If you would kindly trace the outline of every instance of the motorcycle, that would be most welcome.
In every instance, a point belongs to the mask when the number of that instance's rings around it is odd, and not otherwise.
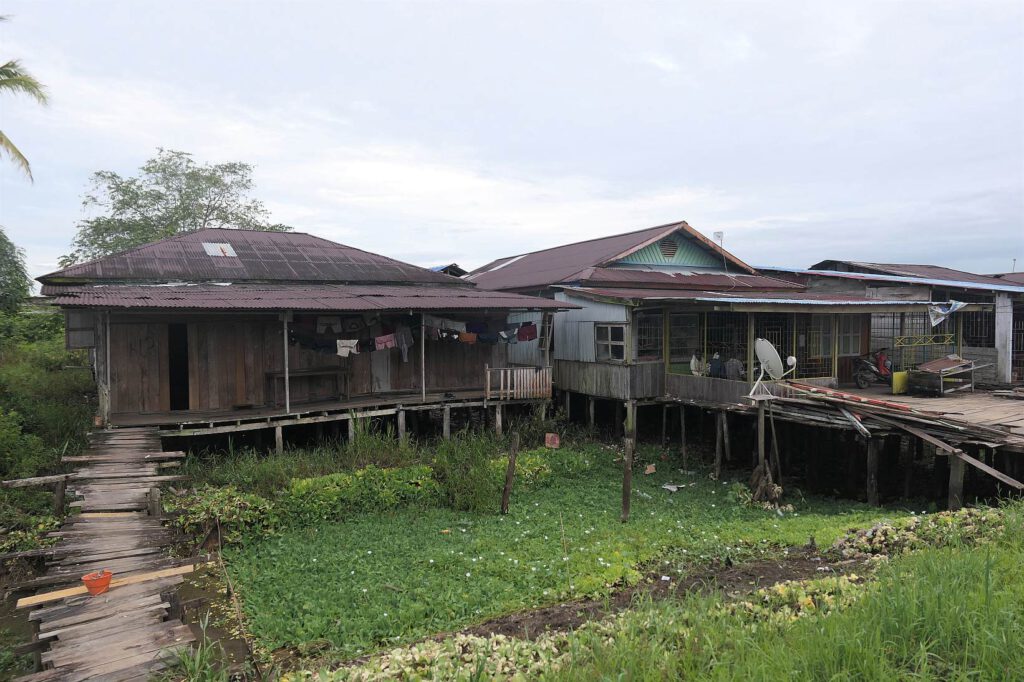
[[[877,382],[892,386],[892,363],[886,354],[887,348],[883,348],[855,358],[854,363],[854,380],[858,388],[865,389],[872,383]]]

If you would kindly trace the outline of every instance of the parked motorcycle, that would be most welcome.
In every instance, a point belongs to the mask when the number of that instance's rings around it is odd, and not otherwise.
[[[854,363],[854,380],[858,388],[865,389],[871,384],[877,382],[892,386],[892,363],[887,354],[887,348],[883,348],[855,358]]]

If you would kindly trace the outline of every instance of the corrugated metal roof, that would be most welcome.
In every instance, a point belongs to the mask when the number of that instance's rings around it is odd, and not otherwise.
[[[546,310],[575,307],[549,299],[476,289],[472,287],[433,286],[382,286],[327,284],[196,284],[178,283],[162,285],[93,284],[68,286],[45,285],[42,292],[60,306],[148,309],[257,310],[263,311],[298,310],[328,311],[504,309]]]
[[[467,275],[466,279],[488,289],[499,290],[540,288],[572,280],[572,276],[585,269],[602,266],[614,259],[623,257],[669,234],[679,233],[688,238],[699,241],[712,251],[723,254],[736,267],[747,272],[754,272],[752,268],[705,237],[683,221],[637,231],[569,244],[493,261]]]
[[[943,279],[933,279],[918,277],[826,270],[808,270],[765,267],[765,271],[787,272],[800,275],[825,277],[866,281],[872,281],[923,285],[1009,293],[1024,293],[1024,285],[1016,285],[997,278],[987,278],[990,282],[982,283],[971,281],[958,281]]]
[[[996,278],[941,266],[926,264],[892,264],[837,260],[826,260],[811,266],[810,270],[835,270],[844,267],[866,270],[870,274],[893,275],[903,277],[910,277],[934,280],[944,280],[954,283],[1000,284]]]
[[[270,232],[228,229],[204,229],[151,243],[120,253],[70,267],[38,278],[40,282],[113,280],[120,281],[163,281],[174,280],[197,281],[383,282],[400,283],[454,283],[449,276],[300,232]],[[230,245],[230,249],[211,248],[222,244]],[[208,255],[223,252],[229,255]]]
[[[997,279],[1005,283],[1019,284],[1024,285],[1024,272],[1015,272],[1011,273],[1005,273],[992,275]]]
[[[923,308],[928,302],[899,300],[882,300],[850,295],[783,291],[761,292],[690,291],[673,289],[571,287],[562,287],[567,293],[637,302],[644,301],[660,301],[673,300],[698,302],[780,304],[807,306],[838,305],[899,306]]]
[[[625,284],[686,289],[756,289],[803,290],[803,286],[795,283],[760,275],[712,273],[706,272],[671,272],[633,269],[629,268],[591,268],[576,275],[576,281],[587,284]]]

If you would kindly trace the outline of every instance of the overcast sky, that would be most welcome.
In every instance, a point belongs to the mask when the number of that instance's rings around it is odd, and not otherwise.
[[[1024,2],[613,3],[551,2],[185,2],[0,0],[0,59],[19,58],[48,87],[53,101],[45,110],[26,100],[0,100],[0,126],[31,160],[36,182],[31,184],[8,162],[0,160],[0,224],[26,252],[33,276],[55,269],[83,215],[80,200],[90,173],[103,168],[130,175],[161,146],[191,152],[202,162],[245,161],[256,165],[257,193],[277,220],[311,233],[426,266],[452,261],[472,268],[497,257],[684,219],[707,234],[723,229],[726,247],[750,263],[805,267],[824,258],[941,264],[981,272],[1024,270]]]

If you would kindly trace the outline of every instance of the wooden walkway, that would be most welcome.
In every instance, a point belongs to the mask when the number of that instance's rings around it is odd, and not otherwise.
[[[181,477],[165,474],[166,469],[177,465],[182,453],[162,453],[156,429],[125,429],[93,433],[89,450],[81,456],[65,458],[81,465],[68,479],[68,492],[81,498],[70,504],[81,512],[71,515],[58,533],[46,574],[22,586],[58,590],[41,592],[18,601],[18,608],[34,608],[29,614],[41,654],[42,670],[18,679],[27,681],[146,680],[166,665],[168,651],[194,642],[192,631],[179,620],[170,617],[171,602],[167,598],[192,568],[192,561],[170,557],[164,549],[175,540],[175,534],[148,510],[158,511],[158,495],[149,492],[164,482]],[[109,592],[95,597],[87,595],[79,579],[87,573],[104,569],[115,573]]]

